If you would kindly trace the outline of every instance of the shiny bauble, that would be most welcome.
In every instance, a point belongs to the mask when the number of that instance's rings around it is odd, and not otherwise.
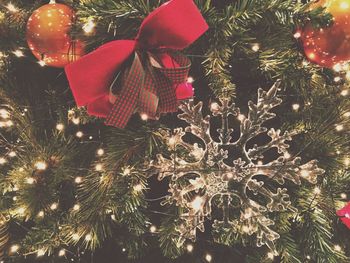
[[[311,5],[311,8],[325,7],[325,12],[330,13],[333,17],[333,23],[331,26],[323,28],[313,28],[311,23],[307,24],[301,33],[301,37],[305,54],[310,61],[324,67],[332,68],[338,64],[342,64],[348,62],[350,59],[350,0],[321,0]]]
[[[74,19],[74,12],[68,5],[53,3],[48,4],[44,5],[34,11],[27,23],[27,28],[26,37],[29,48],[37,59],[44,62],[47,65],[55,67],[62,67],[76,60],[84,54],[84,44],[79,40],[72,41],[71,37],[69,36],[69,32],[72,26]]]

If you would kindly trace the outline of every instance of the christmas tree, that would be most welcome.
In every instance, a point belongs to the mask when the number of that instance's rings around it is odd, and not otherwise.
[[[325,0],[313,2],[290,0],[61,0],[0,0],[0,262],[126,262],[243,262],[291,262],[329,263],[350,262],[350,65],[349,30],[350,16],[350,0]]]

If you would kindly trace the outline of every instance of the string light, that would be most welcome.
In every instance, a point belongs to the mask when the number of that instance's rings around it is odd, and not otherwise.
[[[72,235],[73,240],[78,241],[80,238],[78,234],[76,233]]]
[[[101,148],[97,150],[97,155],[100,156],[104,155],[104,150]]]
[[[342,78],[338,76],[334,78],[335,83],[336,82],[339,82],[341,79]]]
[[[0,165],[3,165],[7,162],[5,158],[1,157],[0,158]]]
[[[257,43],[256,43],[252,45],[251,49],[255,52],[259,51],[260,49],[260,45]]]
[[[38,216],[38,217],[43,218],[45,214],[44,211],[39,211]]]
[[[334,250],[338,252],[341,252],[342,250],[341,246],[339,245],[334,245]]]
[[[52,210],[56,210],[58,208],[58,204],[57,203],[53,203],[52,205],[51,203],[50,209]]]
[[[212,261],[212,257],[208,252],[205,256],[205,260],[208,262],[211,262]]]
[[[241,114],[240,113],[237,117],[238,120],[242,122],[246,117],[244,116],[246,115]]]
[[[350,112],[345,112],[343,115],[343,116],[348,118],[349,116],[350,118]]]
[[[133,187],[133,188],[135,192],[141,192],[143,188],[144,187],[140,184],[138,184]]]
[[[63,131],[65,127],[64,124],[60,123],[59,122],[56,126],[56,129],[59,131]]]
[[[84,134],[83,133],[82,131],[78,131],[76,134],[76,137],[81,138],[82,138]]]
[[[126,248],[122,248],[122,252],[126,252]]]
[[[150,227],[150,232],[153,233],[155,233],[157,231],[157,227],[153,225]]]
[[[65,256],[66,252],[65,249],[61,249],[58,254],[60,256],[58,257],[62,257]]]
[[[342,65],[338,63],[339,64],[337,64],[333,66],[333,70],[336,72],[340,72],[342,69]]]
[[[319,187],[315,187],[314,190],[314,194],[319,195],[321,193],[321,189]]]
[[[339,131],[337,132],[344,130],[344,126],[341,124],[339,124],[335,126],[336,131]]]
[[[344,1],[340,3],[340,8],[343,9],[348,9],[349,7],[349,3],[345,1]]]
[[[5,109],[0,109],[0,117],[4,119],[8,119],[10,117],[10,113]]]
[[[127,167],[126,167],[123,172],[123,175],[130,175],[131,171],[131,169]]]
[[[25,212],[25,208],[24,207],[20,207],[21,208],[18,208],[17,212],[19,213],[17,214],[23,215]]]
[[[197,195],[191,203],[191,207],[196,211],[202,210],[201,209],[204,202],[203,198],[199,196],[198,197]]]
[[[267,255],[268,258],[272,260],[274,259],[274,253],[270,252],[268,252]]]
[[[307,254],[306,259],[310,260],[312,258],[308,255]]]
[[[12,253],[16,253],[19,249],[19,245],[15,244],[16,245],[12,245],[10,248],[10,252]]]
[[[76,177],[74,181],[76,182],[74,183],[80,184],[82,181],[82,177]]]
[[[75,211],[78,211],[80,209],[80,205],[79,204],[75,204],[73,207],[74,212]]]
[[[41,60],[40,59],[37,63],[42,67],[46,66],[46,65],[45,61]]]
[[[22,50],[18,49],[12,52],[16,57],[21,58],[19,57],[24,57],[24,54]]]
[[[186,249],[190,254],[192,252],[194,248],[192,244],[187,244]]]
[[[35,168],[38,170],[45,170],[47,169],[47,165],[46,163],[42,161],[39,161],[35,163]]]
[[[102,164],[96,164],[95,169],[97,171],[102,171],[103,167]]]
[[[347,199],[347,195],[345,193],[341,193],[340,196],[342,199]]]
[[[347,89],[345,89],[341,91],[340,94],[342,96],[348,96],[349,94],[349,90]]]
[[[287,152],[284,153],[284,158],[287,159],[291,158],[291,154]]]
[[[93,33],[96,26],[96,25],[92,18],[90,18],[83,26],[82,28],[85,34],[88,35],[92,34]]]
[[[91,241],[92,239],[92,235],[91,234],[87,234],[85,237],[86,242],[87,241]]]
[[[30,177],[31,178],[27,178],[26,180],[28,184],[34,184],[35,180],[34,178]]]
[[[10,155],[8,156],[12,158],[16,156],[17,155],[15,151],[11,151],[11,153],[10,151],[8,155]]]
[[[301,37],[301,33],[302,32],[298,31],[292,36],[295,36],[293,37],[297,39]]]
[[[11,3],[9,3],[5,6],[8,10],[9,11],[12,13],[15,13],[19,11],[19,10],[15,5],[10,2]]]
[[[292,108],[294,111],[298,111],[300,108],[300,104],[294,104],[293,103]]]
[[[211,103],[210,107],[211,111],[215,112],[219,110],[220,108],[219,104],[216,102],[212,102],[214,103]]]
[[[187,78],[187,82],[189,83],[193,83],[194,82],[194,78],[190,76]]]
[[[73,124],[78,125],[80,124],[80,118],[73,118],[72,120]]]
[[[349,159],[348,157],[344,159],[344,164],[345,166],[349,166],[350,164],[350,157]]]
[[[300,175],[305,178],[309,177],[310,176],[310,172],[307,170],[301,170]]]
[[[146,113],[142,113],[140,116],[143,121],[147,121],[148,119],[148,115]]]

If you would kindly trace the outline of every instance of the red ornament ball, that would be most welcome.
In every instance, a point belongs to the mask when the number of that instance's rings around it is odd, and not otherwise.
[[[306,25],[301,34],[301,39],[303,43],[303,47],[306,55],[309,60],[321,66],[331,68],[338,64],[347,63],[350,59],[350,0],[320,0],[312,5],[310,8],[325,7],[325,12],[330,13],[333,17],[333,23],[331,26],[324,28],[313,28],[310,22]]]
[[[46,65],[57,67],[63,67],[84,55],[84,44],[79,40],[72,41],[71,37],[69,35],[69,31],[72,25],[74,17],[74,11],[66,5],[53,3],[42,6],[33,12],[27,23],[27,28],[26,37],[29,48],[37,59],[45,62]]]

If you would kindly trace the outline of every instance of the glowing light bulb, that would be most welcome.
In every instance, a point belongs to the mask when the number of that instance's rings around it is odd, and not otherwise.
[[[97,171],[102,171],[103,167],[102,164],[96,164],[95,169]]]
[[[314,193],[317,195],[321,193],[321,189],[319,187],[315,187],[314,189]]]
[[[301,37],[301,33],[302,32],[299,31],[295,32],[293,36],[295,36],[293,37],[297,39]]]
[[[315,53],[311,52],[307,54],[307,57],[312,60],[314,60],[316,57]]]
[[[0,117],[4,119],[8,119],[10,117],[10,113],[5,109],[0,109]]]
[[[12,245],[10,248],[10,252],[12,253],[16,253],[19,249],[19,245],[15,244],[16,245]]]
[[[52,210],[56,210],[58,208],[58,204],[57,203],[53,203],[52,205],[51,203],[50,209]]]
[[[10,155],[8,156],[12,158],[16,156],[17,155],[15,151],[11,151],[11,153],[10,151],[8,155]]]
[[[342,69],[342,65],[338,63],[339,64],[337,64],[333,66],[333,70],[336,72],[340,72]]]
[[[347,118],[350,117],[350,112],[346,112],[342,115]]]
[[[347,195],[345,193],[341,193],[340,196],[342,199],[347,199]]]
[[[39,211],[38,216],[38,217],[43,218],[45,214],[44,211]]]
[[[96,26],[95,21],[94,23],[93,19],[90,18],[83,26],[82,28],[85,34],[88,35],[92,34],[93,33]]]
[[[41,60],[40,59],[37,63],[42,67],[46,66],[46,65],[45,61]]]
[[[25,212],[25,208],[21,207],[19,208],[18,208],[17,212],[19,213],[17,214],[23,215]]]
[[[342,251],[342,249],[340,245],[335,245],[334,248],[335,251],[340,252]]]
[[[150,232],[153,233],[155,233],[157,231],[157,227],[153,225],[150,227]]]
[[[138,184],[133,187],[133,188],[135,192],[141,192],[143,188],[144,187],[140,184]]]
[[[19,57],[24,57],[24,54],[22,50],[16,49],[18,50],[16,50],[12,52],[16,57],[21,58]]]
[[[294,111],[298,111],[300,108],[300,104],[294,104],[293,103],[292,108]]]
[[[104,155],[104,150],[101,148],[97,150],[97,155],[100,156]]]
[[[142,113],[140,116],[143,121],[147,121],[148,119],[148,115],[146,113]]]
[[[301,170],[300,175],[305,178],[309,177],[310,176],[310,172],[307,170]]]
[[[256,43],[252,45],[251,49],[255,52],[259,51],[260,49],[260,45],[257,43]]]
[[[82,177],[76,177],[74,181],[76,182],[74,183],[80,184],[82,181]]]
[[[35,180],[34,178],[30,177],[31,178],[27,178],[26,180],[28,184],[34,184]]]
[[[340,3],[340,8],[343,9],[348,9],[349,7],[349,3],[345,1],[344,1]]]
[[[201,210],[204,202],[203,198],[199,196],[196,196],[192,202],[191,203],[191,207],[196,211],[197,211]]]
[[[194,78],[190,76],[187,78],[187,82],[189,83],[193,83],[194,82]]]
[[[87,241],[91,241],[92,239],[92,235],[91,234],[87,234],[85,237],[86,242]]]
[[[212,257],[208,252],[205,256],[205,260],[208,262],[211,262],[212,261]]]
[[[349,166],[350,164],[350,158],[345,158],[344,160],[344,164],[345,166]]]
[[[58,254],[60,256],[58,257],[62,257],[65,256],[66,252],[65,249],[61,249]]]
[[[345,89],[341,91],[340,94],[342,96],[348,96],[350,92],[349,91],[348,89]]]
[[[212,112],[215,112],[219,110],[220,108],[219,104],[217,102],[213,102],[212,104],[211,102],[210,108]]]
[[[284,158],[287,159],[291,158],[291,154],[287,152],[284,153]]]
[[[76,137],[81,138],[82,138],[84,134],[83,133],[82,131],[78,131],[76,134]]]
[[[7,162],[5,158],[1,157],[0,158],[0,165],[3,165]]]
[[[38,162],[34,164],[36,165],[34,165],[37,170],[45,170],[47,169],[47,165],[46,163],[42,161],[38,161]]]
[[[76,233],[72,235],[72,239],[76,241],[78,241],[80,238],[78,234]]]
[[[339,131],[337,132],[344,130],[344,126],[341,124],[339,124],[335,126],[336,131]]]
[[[127,167],[126,167],[123,172],[124,175],[129,175],[131,173],[131,169]]]
[[[73,207],[74,212],[75,211],[78,211],[80,209],[80,205],[79,204],[75,204]]]
[[[73,118],[72,120],[73,124],[78,125],[80,124],[80,118]]]
[[[186,247],[186,249],[190,254],[192,252],[194,248],[192,244],[188,244]]]
[[[267,255],[268,258],[272,260],[274,259],[274,253],[270,252],[268,252]]]
[[[14,13],[18,12],[19,10],[15,5],[10,2],[5,6],[9,12]]]
[[[334,78],[334,81],[337,82],[341,81],[341,77],[338,76]]]
[[[242,122],[244,119],[245,121],[246,116],[245,118],[245,115],[241,114],[240,113],[237,117],[238,120]]]
[[[56,126],[56,129],[59,131],[63,131],[65,127],[64,124],[60,123],[59,122]]]

